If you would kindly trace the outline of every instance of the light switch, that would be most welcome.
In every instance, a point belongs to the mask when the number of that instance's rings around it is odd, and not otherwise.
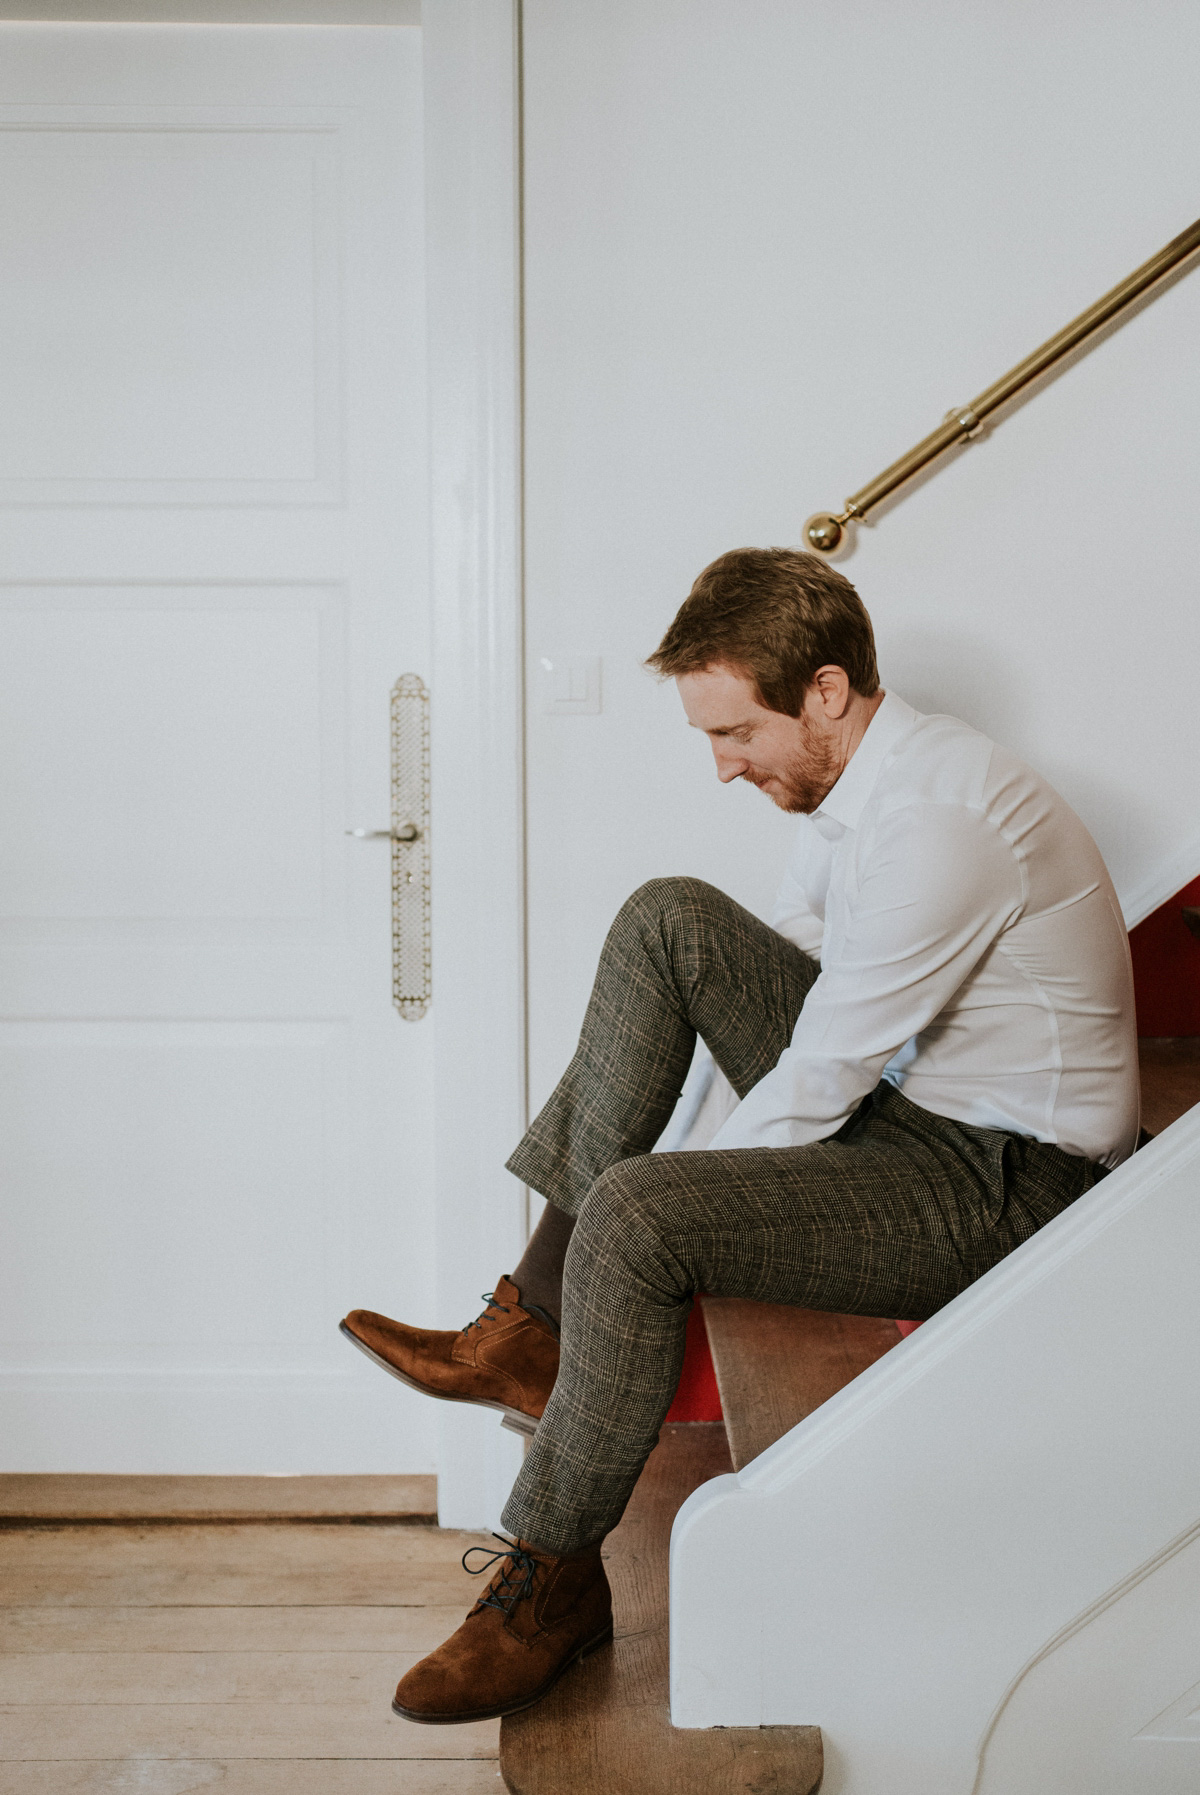
[[[557,656],[542,655],[538,661],[543,696],[542,709],[547,715],[593,715],[601,713],[601,657]]]

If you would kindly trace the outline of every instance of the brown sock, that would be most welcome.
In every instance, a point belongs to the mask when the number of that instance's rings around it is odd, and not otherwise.
[[[543,1213],[528,1242],[520,1261],[509,1277],[519,1290],[522,1307],[540,1310],[550,1317],[556,1328],[561,1324],[562,1281],[566,1252],[576,1219],[548,1201]]]

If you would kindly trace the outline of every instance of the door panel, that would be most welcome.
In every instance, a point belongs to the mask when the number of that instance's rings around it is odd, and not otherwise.
[[[93,1023],[4,1031],[4,1132],[17,1181],[40,1192],[40,1202],[24,1228],[21,1261],[6,1260],[0,1279],[4,1312],[37,1362],[58,1368],[123,1343],[140,1363],[185,1363],[192,1348],[264,1347],[281,1366],[306,1342],[310,1319],[324,1298],[325,1195],[337,1168],[328,1164],[327,1059],[343,1057],[346,1045],[334,1028]],[[285,1233],[276,1224],[285,1205],[292,1221]]]
[[[386,826],[389,810],[389,687],[402,670],[428,672],[419,33],[411,30],[0,26],[0,228],[7,248],[0,323],[10,353],[0,427],[0,838],[0,1052],[9,1251],[0,1274],[0,1428],[6,1469],[104,1471],[415,1471],[433,1468],[433,1434],[425,1407],[347,1350],[334,1325],[348,1306],[394,1307],[401,1277],[409,1313],[431,1309],[429,1023],[401,1023],[390,1005],[390,861],[386,843],[348,840],[347,828]]]
[[[219,502],[310,501],[321,474],[329,497],[337,470],[336,129],[273,125],[247,130],[243,108],[197,122],[189,107],[152,123],[131,117],[116,131],[89,108],[68,108],[20,120],[7,107],[0,165],[0,221],[9,265],[0,328],[24,350],[9,372],[0,442],[0,490],[7,499]]]
[[[303,591],[291,602],[274,596],[193,590],[140,597],[126,589],[95,597],[46,590],[0,619],[4,728],[13,765],[20,756],[26,773],[0,797],[0,825],[12,847],[0,888],[5,915],[54,922],[86,918],[88,924],[153,920],[182,929],[195,922],[322,920],[321,665],[320,616]],[[324,683],[336,689],[341,668],[334,662]],[[248,767],[255,768],[254,784],[239,790]]]

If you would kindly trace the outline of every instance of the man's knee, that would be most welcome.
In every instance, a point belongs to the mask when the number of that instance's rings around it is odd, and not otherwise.
[[[652,878],[633,892],[618,913],[617,924],[631,925],[638,933],[672,931],[676,929],[692,932],[730,902],[726,894],[710,884],[691,876]]]
[[[643,1154],[614,1164],[598,1175],[580,1211],[569,1254],[580,1268],[585,1262],[593,1269],[584,1275],[590,1278],[596,1270],[651,1285],[673,1301],[690,1293],[688,1277],[666,1241],[671,1229],[670,1205],[662,1188],[655,1156]]]

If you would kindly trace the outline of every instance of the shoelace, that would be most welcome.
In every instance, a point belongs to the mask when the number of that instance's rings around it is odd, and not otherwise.
[[[515,1542],[510,1542],[501,1535],[492,1533],[501,1542],[502,1550],[490,1553],[483,1546],[472,1546],[462,1555],[462,1567],[471,1575],[482,1575],[498,1561],[511,1560],[509,1567],[501,1573],[495,1585],[476,1603],[476,1607],[493,1607],[509,1618],[519,1602],[532,1595],[538,1561]],[[466,1561],[475,1551],[487,1554],[483,1565],[473,1570]]]
[[[464,1326],[461,1332],[465,1337],[472,1328],[482,1328],[484,1321],[489,1318],[489,1311],[493,1309],[504,1315],[510,1313],[510,1307],[497,1302],[493,1293],[481,1293],[486,1306],[481,1315]],[[521,1305],[525,1312],[540,1319],[558,1341],[561,1337],[560,1326],[549,1313],[539,1305],[530,1303]]]
[[[482,1293],[482,1299],[486,1305],[484,1310],[479,1317],[467,1324],[461,1331],[465,1336],[473,1328],[481,1328],[484,1321],[489,1318],[489,1311],[493,1308],[504,1314],[510,1313],[508,1306],[500,1304],[495,1300],[494,1293]]]

